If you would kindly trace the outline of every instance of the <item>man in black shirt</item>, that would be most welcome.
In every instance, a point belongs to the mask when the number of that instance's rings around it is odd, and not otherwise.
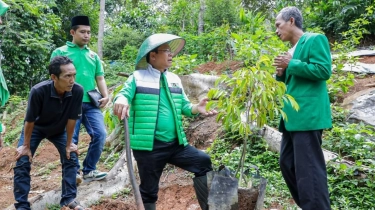
[[[75,82],[76,71],[72,61],[68,58],[63,56],[59,56],[50,61],[49,72],[51,80],[44,81],[32,87],[29,95],[28,104],[24,125],[18,145],[17,152],[17,162],[14,171],[14,195],[17,202],[15,205],[16,209],[30,210],[30,204],[28,201],[28,196],[30,189],[30,174],[32,158],[40,142],[45,138],[54,144],[59,153],[62,166],[62,197],[60,202],[60,206],[67,206],[71,209],[83,209],[75,199],[77,194],[76,179],[76,161],[78,153],[76,144],[72,143],[72,138],[76,121],[81,115],[81,109],[83,93],[83,88]]]

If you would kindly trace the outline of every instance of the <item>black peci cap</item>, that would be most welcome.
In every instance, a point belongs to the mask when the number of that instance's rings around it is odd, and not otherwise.
[[[80,25],[90,26],[90,24],[88,16],[76,16],[72,18],[71,23],[71,27],[75,26]]]

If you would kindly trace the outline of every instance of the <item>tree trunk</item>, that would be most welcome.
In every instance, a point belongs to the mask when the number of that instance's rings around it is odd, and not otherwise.
[[[204,32],[204,18],[205,6],[205,2],[204,0],[200,0],[200,6],[198,20],[198,35]]]
[[[99,24],[98,41],[98,54],[101,59],[103,59],[103,41],[104,33],[105,15],[105,0],[100,0],[100,7]]]

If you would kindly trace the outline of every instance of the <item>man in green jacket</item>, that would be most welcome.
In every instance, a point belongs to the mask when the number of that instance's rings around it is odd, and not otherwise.
[[[163,170],[167,163],[170,163],[195,174],[194,185],[198,200],[201,207],[204,210],[208,209],[207,198],[208,200],[208,193],[206,173],[212,170],[211,161],[209,156],[203,152],[189,145],[184,132],[182,122],[182,114],[186,116],[193,116],[199,114],[211,115],[216,113],[216,111],[206,111],[207,98],[203,99],[197,105],[192,105],[185,94],[179,77],[167,69],[172,65],[172,58],[181,51],[185,44],[185,40],[180,37],[169,34],[154,34],[146,39],[140,47],[136,61],[136,71],[128,78],[119,94],[115,97],[113,111],[122,120],[125,116],[129,118],[129,123],[130,145],[133,150],[133,154],[137,162],[141,182],[140,187],[141,196],[146,210],[155,210],[156,208],[159,180]]]
[[[0,103],[3,107],[8,100],[10,96],[4,76],[0,66]],[[9,6],[4,2],[0,0],[0,24],[2,24],[2,20],[1,16],[5,15],[6,12],[9,8]],[[2,136],[5,132],[5,127],[0,121],[0,152],[3,146],[3,138]]]
[[[304,210],[331,210],[327,182],[327,175],[325,162],[321,146],[323,129],[332,128],[330,105],[326,82],[331,77],[331,58],[329,44],[327,39],[324,35],[312,33],[304,33],[302,29],[302,13],[295,7],[286,7],[280,11],[276,19],[276,32],[281,40],[290,42],[292,47],[289,51],[275,58],[274,65],[276,68],[276,79],[286,84],[287,88],[287,93],[294,97],[300,108],[299,111],[294,110],[290,104],[285,104],[283,111],[287,114],[287,119],[281,119],[279,130],[283,133],[280,154],[280,166],[282,174],[291,193],[296,203]]]

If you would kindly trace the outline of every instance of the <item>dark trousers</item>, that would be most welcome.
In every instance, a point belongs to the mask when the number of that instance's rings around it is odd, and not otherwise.
[[[60,159],[62,166],[62,178],[61,182],[62,186],[62,193],[61,197],[60,206],[63,206],[68,204],[76,198],[77,191],[76,180],[76,164],[77,154],[73,152],[70,155],[70,159],[67,159],[66,155],[66,151],[67,135],[65,131],[62,133],[48,138],[48,140],[54,144],[58,151],[60,155]],[[30,204],[28,201],[28,195],[30,190],[30,186],[31,178],[30,176],[31,164],[28,156],[22,156],[17,162],[14,168],[14,196],[17,203],[14,204],[17,210],[18,209],[30,210]],[[40,143],[46,136],[34,128],[31,135],[30,144],[30,149],[33,157]],[[22,146],[24,142],[24,130],[22,130],[21,136],[18,145],[18,147]]]
[[[140,192],[142,197],[143,203],[154,203],[158,200],[159,181],[164,168],[168,162],[169,163],[188,171],[194,173],[196,177],[205,176],[207,172],[212,171],[211,161],[209,156],[205,153],[189,145],[185,146],[178,144],[178,141],[170,142],[166,142],[155,140],[153,150],[151,151],[147,151],[133,150],[134,157],[137,162],[141,182],[140,187]]]
[[[282,139],[280,157],[280,166],[282,174],[289,189],[297,205],[304,210],[331,210],[327,182],[327,175],[325,161],[321,147],[322,141],[322,130],[317,130],[315,131],[292,132],[284,131]]]

